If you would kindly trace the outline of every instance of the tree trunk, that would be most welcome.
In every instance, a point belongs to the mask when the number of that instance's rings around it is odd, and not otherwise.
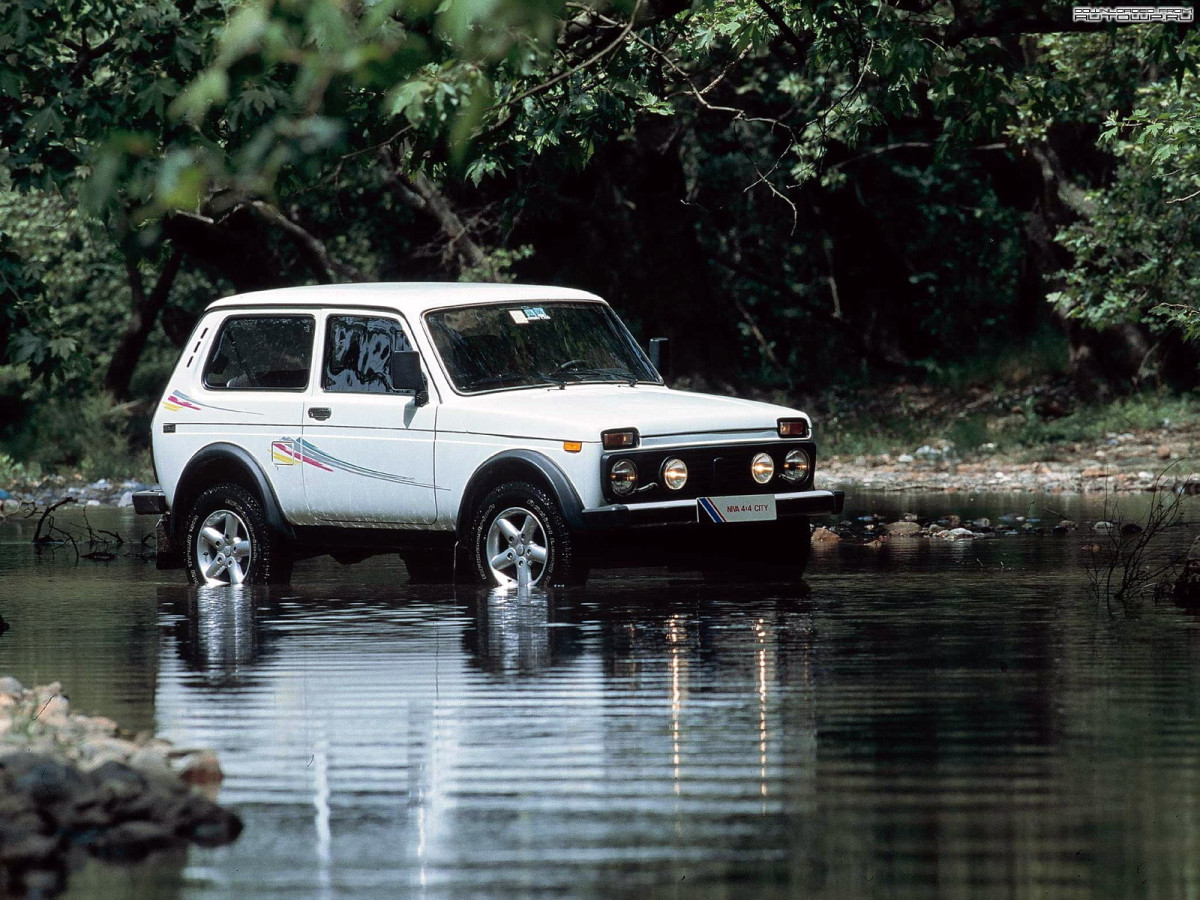
[[[126,252],[125,265],[133,301],[133,311],[112,358],[103,381],[103,389],[120,402],[128,399],[132,374],[143,352],[149,335],[166,303],[182,260],[182,254],[177,248],[171,255],[150,292],[146,292],[137,260]]]

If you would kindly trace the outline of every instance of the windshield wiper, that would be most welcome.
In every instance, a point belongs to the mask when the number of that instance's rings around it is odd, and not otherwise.
[[[632,385],[636,383],[636,377],[630,372],[623,373],[601,368],[575,365],[568,368],[564,366],[558,366],[551,374],[540,373],[545,377],[557,380],[561,377],[575,376],[575,383],[580,382],[587,378],[598,378],[604,381],[621,381]]]

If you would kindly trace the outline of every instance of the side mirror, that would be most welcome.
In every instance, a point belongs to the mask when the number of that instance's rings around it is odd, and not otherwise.
[[[425,405],[428,401],[427,383],[421,367],[421,359],[418,351],[393,351],[390,358],[390,365],[393,390],[400,392],[413,391],[415,404],[419,407]]]
[[[670,344],[668,338],[659,337],[650,339],[649,343],[648,354],[650,361],[661,377],[665,380],[670,377]]]

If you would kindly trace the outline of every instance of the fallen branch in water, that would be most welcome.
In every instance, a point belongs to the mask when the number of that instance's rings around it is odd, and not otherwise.
[[[53,529],[53,512],[64,505],[76,503],[75,497],[68,497],[60,500],[48,507],[43,513],[38,523],[32,543],[37,544],[53,542],[52,538],[42,535],[42,530],[46,523],[47,518],[50,518],[50,528]]]

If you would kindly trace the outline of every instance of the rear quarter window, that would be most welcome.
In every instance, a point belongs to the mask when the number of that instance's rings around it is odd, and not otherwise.
[[[316,322],[312,316],[231,316],[222,325],[204,369],[203,382],[206,388],[224,390],[304,390],[308,385]]]

